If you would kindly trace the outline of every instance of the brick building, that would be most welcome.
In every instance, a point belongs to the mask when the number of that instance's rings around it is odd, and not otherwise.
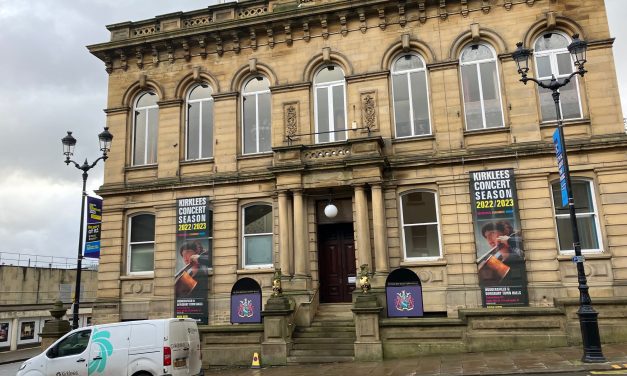
[[[487,307],[477,268],[486,250],[479,249],[485,229],[481,230],[473,210],[479,207],[470,181],[474,172],[501,170],[513,174],[518,228],[509,233],[524,240],[523,273],[529,309],[550,308],[579,295],[567,212],[560,205],[558,172],[552,138],[556,118],[550,93],[522,83],[512,56],[518,41],[535,50],[530,75],[538,78],[563,77],[575,69],[566,48],[576,33],[588,42],[587,74],[563,88],[561,105],[591,294],[609,304],[627,296],[627,198],[626,137],[623,124],[607,19],[603,0],[450,0],[446,1],[404,0],[250,0],[217,5],[191,12],[166,14],[147,20],[109,25],[111,40],[88,49],[104,62],[109,75],[107,123],[115,137],[100,193],[104,201],[98,301],[93,318],[99,322],[172,316],[175,311],[175,286],[184,252],[176,238],[183,199],[207,198],[208,222],[202,252],[209,255],[206,301],[208,327],[229,323],[231,292],[236,281],[249,277],[260,285],[265,300],[270,295],[275,268],[281,268],[284,293],[293,299],[297,326],[315,319],[318,303],[351,302],[358,266],[368,264],[374,292],[385,306],[384,286],[390,271],[408,267],[420,278],[425,315],[450,319],[461,317],[462,310]],[[323,214],[329,202],[339,210],[334,218]],[[575,326],[559,323],[559,331]]]

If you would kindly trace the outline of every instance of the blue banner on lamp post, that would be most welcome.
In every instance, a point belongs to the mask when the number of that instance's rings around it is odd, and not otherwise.
[[[87,229],[85,237],[85,246],[84,257],[91,258],[99,258],[100,254],[100,238],[102,215],[102,199],[89,196],[87,198]]]
[[[566,178],[566,167],[564,163],[564,145],[559,128],[555,130],[553,136],[553,140],[555,148],[556,155],[560,179],[560,183],[562,202],[562,206],[568,206],[568,188]]]

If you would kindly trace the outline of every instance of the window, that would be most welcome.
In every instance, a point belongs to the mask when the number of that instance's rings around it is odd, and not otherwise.
[[[426,258],[437,258],[441,257],[438,213],[435,193],[423,191],[413,192],[401,196],[401,215],[405,254],[405,259]]]
[[[154,268],[154,250],[155,228],[155,219],[154,215],[148,214],[133,215],[129,220],[129,237],[128,260],[128,269],[129,273],[153,272]]]
[[[558,79],[566,77],[574,71],[574,65],[570,54],[567,47],[571,41],[561,33],[546,33],[537,39],[534,48],[534,52],[538,79],[546,82],[550,81],[553,75]],[[560,108],[563,119],[572,119],[581,118],[581,107],[579,97],[579,92],[576,75],[569,84],[559,89],[560,95]],[[556,121],[556,116],[555,106],[551,90],[545,89],[538,87],[539,92],[542,121]]]
[[[91,330],[84,330],[72,334],[68,336],[62,340],[48,351],[46,354],[48,358],[55,358],[81,354],[86,350],[88,345],[91,333]]]
[[[462,52],[460,60],[462,81],[462,85],[464,108],[467,130],[476,130],[481,129],[503,127],[504,125],[500,94],[500,87],[496,62],[495,54],[491,48],[485,45],[479,44],[475,44],[466,47]]]
[[[397,59],[392,66],[392,85],[394,109],[394,114],[396,130],[396,137],[406,137],[426,135],[431,133],[430,125],[426,70],[424,62],[420,57],[412,54],[406,54]]]
[[[591,181],[581,180],[572,180],[571,183],[575,206],[578,229],[582,251],[596,252],[601,252],[600,228],[594,196],[594,192]],[[552,190],[560,252],[574,252],[572,231],[568,206],[562,207],[562,203],[560,181],[552,183]]]
[[[265,77],[259,76],[253,78],[246,83],[243,90],[243,100],[242,104],[243,112],[243,154],[250,154],[267,152],[271,151],[271,96],[269,88],[269,82]]]
[[[334,65],[330,65],[321,69],[316,75],[314,79],[314,89],[316,136],[316,143],[322,143],[346,140],[346,128],[345,83],[344,74],[338,66]]]
[[[272,206],[260,204],[248,206],[243,209],[243,251],[243,265],[245,268],[254,267],[272,267]]]
[[[186,142],[186,160],[204,159],[213,157],[213,108],[214,102],[212,96],[212,88],[205,84],[201,84],[194,87],[189,93],[187,100],[187,119]]]
[[[157,103],[158,99],[157,95],[153,92],[145,92],[139,96],[134,106],[133,133],[133,141],[132,166],[154,164],[157,162],[157,143],[158,121],[158,107]]]

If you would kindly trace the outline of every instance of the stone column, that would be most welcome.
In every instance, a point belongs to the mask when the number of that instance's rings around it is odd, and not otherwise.
[[[355,215],[356,229],[358,266],[365,264],[371,265],[371,249],[369,225],[369,220],[367,200],[363,185],[355,186]]]
[[[280,266],[283,276],[288,277],[290,274],[290,258],[289,235],[289,224],[290,226],[288,211],[288,199],[286,191],[280,191],[278,194],[279,218],[279,250]]]
[[[380,338],[379,323],[379,312],[383,309],[378,303],[376,296],[371,294],[359,294],[357,297],[352,309],[354,316],[356,332],[356,339],[354,343],[355,361],[379,361],[383,359],[383,353],[382,342]]]
[[[382,187],[379,183],[371,186],[372,194],[373,218],[374,243],[375,257],[375,277],[373,281],[375,287],[381,287],[385,283],[385,279],[389,271],[387,244],[387,228],[385,214],[384,201]]]
[[[302,191],[303,190],[294,191],[294,246],[295,250],[294,255],[295,258],[294,267],[295,276],[302,277],[307,276],[307,267],[308,259],[305,235],[305,226],[306,222]]]
[[[17,342],[19,333],[19,329],[18,327],[19,323],[19,319],[15,317],[12,321],[11,328],[11,333],[10,350],[13,351],[17,350]]]

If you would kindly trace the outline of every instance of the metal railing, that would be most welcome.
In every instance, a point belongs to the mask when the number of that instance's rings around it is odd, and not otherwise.
[[[32,267],[39,268],[62,269],[76,269],[77,263],[77,259],[73,258],[54,256],[37,255],[29,254],[4,252],[0,252],[0,266],[9,266]],[[84,258],[82,262],[82,269],[93,270],[98,270],[98,260]]]

